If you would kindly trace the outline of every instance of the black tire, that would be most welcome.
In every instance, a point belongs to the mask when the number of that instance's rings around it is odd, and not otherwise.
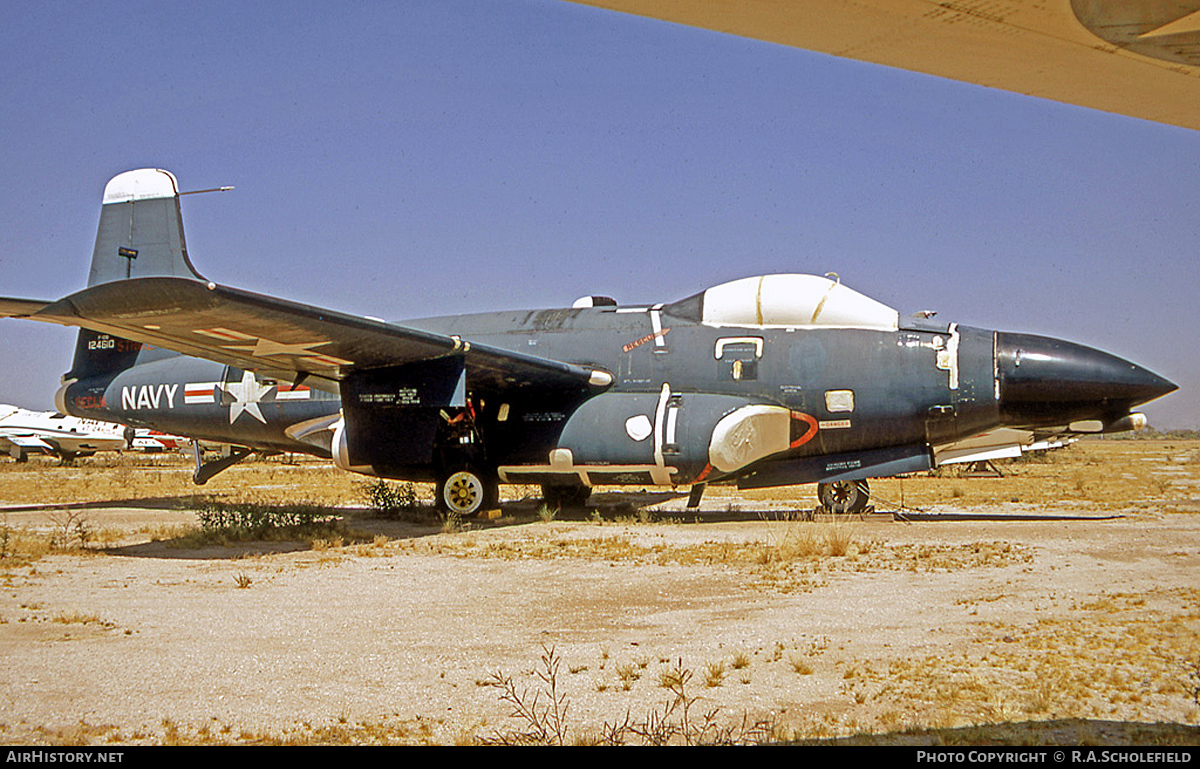
[[[592,487],[582,485],[575,488],[573,494],[571,495],[570,502],[574,507],[584,507],[592,492]]]
[[[860,513],[867,507],[869,500],[869,485],[866,479],[853,481],[843,481],[818,484],[818,499],[824,508],[833,513]]]
[[[592,491],[591,486],[578,485],[574,486],[566,485],[542,484],[543,501],[549,509],[564,509],[584,507]]]
[[[461,516],[470,516],[495,507],[498,501],[498,483],[489,476],[473,469],[463,468],[446,474],[439,478],[437,485],[437,504],[440,509]]]

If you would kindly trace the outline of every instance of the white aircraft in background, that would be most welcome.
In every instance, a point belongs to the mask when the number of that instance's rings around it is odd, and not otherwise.
[[[99,451],[115,451],[134,450],[150,452],[178,449],[187,443],[187,439],[146,429],[135,430],[120,424],[90,419],[82,419],[55,412],[36,412],[9,405],[0,405],[0,451],[6,452],[19,462],[25,461],[30,453],[45,453],[55,455],[66,463],[80,456],[89,456]]]

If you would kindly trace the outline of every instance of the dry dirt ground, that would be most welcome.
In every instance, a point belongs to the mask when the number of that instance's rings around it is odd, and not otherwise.
[[[810,507],[812,486],[742,495],[732,488],[709,488],[699,513],[684,510],[684,497],[600,490],[586,512],[545,521],[530,489],[507,489],[502,517],[451,531],[437,525],[378,520],[363,509],[362,488],[316,463],[246,465],[227,472],[202,491],[226,499],[313,499],[346,507],[342,533],[313,541],[197,544],[184,536],[197,522],[186,462],[172,458],[99,458],[63,469],[47,462],[0,466],[0,502],[9,504],[0,534],[0,742],[10,743],[468,743],[482,741],[745,742],[878,735],[884,740],[1195,743],[1200,737],[1200,442],[1107,441],[1073,446],[1038,462],[1003,467],[1006,478],[924,477],[874,484],[880,508],[906,510],[907,521],[880,514],[845,520],[796,521],[795,511]],[[28,509],[27,505],[95,500],[89,507]]]

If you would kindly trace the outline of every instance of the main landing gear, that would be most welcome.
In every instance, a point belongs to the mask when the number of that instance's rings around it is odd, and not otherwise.
[[[866,508],[869,500],[869,486],[866,479],[851,481],[841,481],[829,483],[819,483],[817,493],[820,504],[831,513],[860,513]]]
[[[548,509],[583,508],[592,491],[591,486],[577,485],[564,485],[542,484],[543,500]]]
[[[464,468],[439,476],[436,488],[436,499],[438,507],[447,512],[461,516],[472,516],[483,510],[494,509],[498,503],[498,481],[488,474],[473,468]]]

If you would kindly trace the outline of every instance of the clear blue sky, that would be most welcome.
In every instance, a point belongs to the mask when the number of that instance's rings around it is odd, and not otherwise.
[[[673,300],[728,279],[770,272],[839,272],[843,282],[906,313],[925,308],[963,324],[1059,336],[1114,352],[1168,377],[1184,388],[1146,410],[1159,427],[1199,427],[1200,133],[767,44],[548,0],[442,0],[438,2],[134,3],[5,3],[0,9],[0,211],[0,295],[51,299],[84,287],[104,183],[119,172],[148,165],[172,170],[185,190],[236,184],[237,191],[183,199],[188,248],[199,271],[217,282],[332,308],[393,319],[489,309],[569,305],[580,294],[602,293],[626,303]],[[47,409],[73,349],[73,330],[0,320],[0,401]]]

